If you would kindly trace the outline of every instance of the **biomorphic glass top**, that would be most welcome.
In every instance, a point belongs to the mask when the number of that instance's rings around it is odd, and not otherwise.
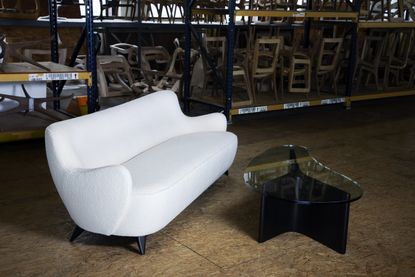
[[[265,192],[274,197],[281,199],[298,202],[319,203],[335,203],[350,202],[358,199],[362,196],[363,192],[359,184],[348,177],[332,170],[321,163],[311,156],[305,147],[290,145],[284,145],[267,150],[253,159],[249,164],[244,173],[244,179],[245,183],[254,189],[261,192]]]

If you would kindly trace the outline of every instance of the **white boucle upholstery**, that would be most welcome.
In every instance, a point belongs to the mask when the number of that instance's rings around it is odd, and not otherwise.
[[[78,226],[88,231],[108,235],[135,236],[143,236],[156,232],[164,227],[224,173],[231,165],[235,157],[237,146],[237,137],[226,130],[226,118],[221,114],[217,113],[196,117],[188,117],[182,113],[176,96],[172,91],[160,91],[115,107],[88,115],[52,124],[46,130],[45,136],[47,157],[51,173],[58,192],[71,217]]]

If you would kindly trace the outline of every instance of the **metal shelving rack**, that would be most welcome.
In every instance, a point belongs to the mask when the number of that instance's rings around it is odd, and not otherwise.
[[[229,16],[229,22],[227,26],[227,56],[226,79],[223,86],[225,93],[225,104],[223,108],[224,113],[230,121],[232,116],[253,113],[297,108],[320,105],[344,103],[350,107],[350,98],[352,90],[353,72],[357,48],[357,30],[360,5],[360,0],[355,0],[353,4],[353,12],[309,11],[300,12],[296,11],[250,10],[235,10],[235,0],[230,0],[228,4],[228,9],[220,11]],[[351,53],[349,61],[349,67],[346,88],[346,93],[345,97],[338,97],[327,99],[278,104],[263,105],[234,109],[232,107],[232,83],[233,55],[235,31],[235,16],[246,16],[251,17],[255,16],[266,17],[282,17],[289,18],[291,17],[307,19],[304,24],[305,36],[305,47],[308,47],[309,35],[311,26],[310,21],[314,18],[335,18],[349,21],[342,22],[350,25],[351,29]],[[206,54],[203,45],[195,33],[191,22],[192,14],[192,7],[197,0],[187,0],[185,7],[185,22],[186,28],[185,35],[186,39],[185,52],[186,53],[185,62],[184,92],[185,106],[185,110],[189,112],[189,103],[192,101],[201,102],[190,97],[190,48],[192,35],[196,38],[204,56]],[[310,0],[307,5],[308,10],[312,10],[312,1]],[[327,21],[326,24],[336,24],[336,21]],[[219,84],[224,83],[220,81],[220,76],[216,73],[216,78],[219,79]],[[210,65],[211,69],[215,71],[215,65]],[[252,7],[252,0],[250,5]]]
[[[312,1],[309,0],[307,4],[307,11],[299,12],[300,11],[254,10],[235,10],[235,0],[229,0],[228,9],[221,12],[229,16],[229,23],[226,27],[228,31],[227,63],[225,99],[225,106],[220,106],[230,121],[233,116],[254,113],[281,110],[341,103],[349,108],[352,102],[366,100],[377,99],[401,96],[415,95],[415,90],[371,93],[364,95],[353,94],[353,71],[357,62],[357,35],[359,29],[368,28],[415,28],[415,22],[359,22],[359,16],[361,4],[361,0],[347,1],[352,8],[352,12],[316,11],[312,11]],[[309,38],[311,25],[315,23],[320,24],[345,24],[350,26],[351,42],[351,52],[349,56],[349,61],[346,84],[346,91],[344,96],[338,97],[332,97],[325,99],[299,101],[288,103],[280,103],[265,105],[255,105],[236,109],[232,108],[232,69],[234,38],[235,29],[241,26],[235,26],[234,20],[235,16],[246,16],[250,17],[255,16],[267,17],[304,18],[304,47],[308,47]],[[186,27],[186,51],[189,55],[192,35],[195,36],[192,30],[192,7],[197,0],[188,0],[186,3],[185,21]],[[185,107],[187,112],[189,109],[189,103],[192,101],[206,103],[190,97],[190,73],[189,56],[187,56],[185,67],[184,89]],[[323,20],[328,18],[335,18],[335,20]],[[252,0],[250,0],[250,7],[252,7]],[[215,70],[214,65],[210,69]],[[205,52],[202,48],[202,54]],[[210,105],[218,106],[211,103]],[[200,42],[198,46],[202,46]],[[315,21],[316,18],[320,20]]]
[[[381,99],[388,98],[406,96],[415,96],[415,87],[414,87],[407,90],[397,91],[380,92],[367,94],[363,94],[359,95],[359,93],[354,94],[350,96],[350,102],[354,102],[361,101]],[[358,29],[381,29],[386,30],[395,29],[405,29],[409,28],[411,29],[415,29],[415,21],[410,22],[406,21],[402,22],[395,22],[375,21],[377,22],[369,21],[360,21],[358,24]]]
[[[59,27],[74,28],[83,28],[83,29],[73,52],[68,66],[73,66],[76,58],[86,40],[87,48],[87,70],[91,75],[91,86],[88,86],[88,110],[90,113],[99,110],[98,102],[96,64],[96,59],[94,53],[94,31],[98,28],[125,29],[129,29],[138,32],[161,30],[161,32],[170,31],[185,32],[186,24],[180,22],[171,24],[159,23],[143,23],[140,17],[136,21],[119,20],[94,20],[92,6],[92,0],[84,0],[85,6],[85,19],[74,19],[58,21],[57,4],[57,0],[48,0],[49,16],[49,20],[38,20],[36,21],[24,19],[0,19],[0,26],[19,26],[42,27],[49,27],[50,34],[51,56],[51,61],[55,62],[59,60],[58,31]],[[54,82],[52,88],[54,96],[59,96],[65,83],[63,82]],[[218,25],[206,24],[200,23],[196,28],[210,28],[225,27]],[[55,102],[53,107],[58,110],[60,106],[59,102]],[[140,8],[138,12],[140,15]],[[137,5],[140,7],[140,3]]]
[[[212,106],[216,106],[220,108],[224,108],[224,114],[229,118],[231,108],[233,87],[232,88],[233,70],[233,53],[235,37],[235,0],[230,0],[227,9],[214,9],[214,12],[229,16],[229,22],[225,27],[227,31],[227,49],[226,64],[225,81],[221,76],[216,67],[216,64],[210,59],[206,49],[205,49],[201,39],[191,21],[192,17],[192,8],[197,0],[185,0],[184,15],[185,13],[185,41],[184,78],[184,108],[186,113],[189,113],[190,109],[190,101],[200,102],[190,97],[190,64],[191,42],[192,37],[195,38],[202,53],[207,59],[209,65],[213,71],[215,78],[223,89],[225,93],[225,107],[218,106],[214,104],[209,104]],[[197,12],[203,12],[203,8]],[[203,27],[199,25],[198,27]]]
[[[26,63],[11,63],[0,65],[2,72],[0,75],[0,83],[16,83],[39,82],[46,82],[51,81],[57,83],[62,80],[85,80],[90,88],[92,84],[91,74],[88,72],[58,64],[50,62],[41,62],[41,64],[44,68],[40,68]],[[32,130],[16,131],[0,131],[0,142],[6,142],[26,139],[41,138],[44,134],[44,128],[33,128]],[[29,103],[29,110],[34,108],[31,108]],[[43,69],[48,68],[50,71]]]
[[[230,111],[230,116],[238,115],[261,112],[281,110],[292,109],[315,106],[344,103],[347,107],[351,105],[349,99],[352,93],[353,79],[353,69],[356,62],[357,40],[357,28],[358,12],[360,8],[360,0],[354,1],[353,12],[342,12],[320,11],[307,11],[303,12],[289,11],[255,11],[241,10],[236,12],[236,15],[247,16],[287,17],[292,17],[308,19],[304,25],[304,32],[305,36],[304,41],[304,47],[308,48],[311,24],[310,20],[317,18],[321,19],[328,18],[336,18],[350,21],[341,22],[349,25],[351,29],[351,52],[349,60],[349,69],[347,74],[346,91],[345,96],[341,97],[333,97],[325,99],[312,100],[308,100],[276,104],[255,106],[251,107],[232,109]],[[335,24],[340,22],[334,21],[319,21],[317,22],[328,24]],[[310,0],[306,8],[311,9],[312,7],[312,3]]]
[[[87,86],[88,103],[87,101],[89,113],[95,112],[98,108],[97,76],[96,63],[96,59],[94,51],[94,35],[93,8],[92,0],[84,0],[85,8],[85,25],[71,58],[70,66],[73,66],[76,58],[85,40],[87,41],[87,71],[91,73],[91,85]],[[49,4],[49,25],[51,40],[51,60],[56,63],[59,61],[58,30],[58,23],[57,19],[58,15],[57,4],[56,0],[48,0]],[[65,83],[53,82],[52,84],[53,96],[59,96]],[[60,105],[59,101],[55,101],[54,106],[55,109],[59,109]]]
[[[360,0],[355,0],[349,3],[352,7],[353,12],[316,11],[312,11],[312,0],[308,1],[307,6],[308,10],[303,12],[291,11],[247,10],[235,10],[235,0],[229,0],[227,9],[192,9],[197,0],[185,0],[184,7],[184,23],[165,24],[161,23],[144,23],[139,16],[138,21],[128,22],[111,22],[101,21],[95,22],[95,27],[101,28],[123,28],[133,29],[139,33],[146,30],[173,30],[185,33],[184,88],[184,106],[185,112],[189,112],[191,102],[201,102],[221,109],[230,121],[232,116],[251,113],[333,104],[343,104],[349,107],[353,101],[358,101],[398,96],[413,95],[415,92],[410,91],[383,93],[376,93],[368,95],[353,95],[353,69],[356,65],[357,39],[358,28],[415,28],[415,22],[359,22]],[[349,57],[349,64],[346,85],[346,92],[344,96],[324,99],[299,101],[295,102],[255,106],[233,109],[232,104],[233,87],[232,85],[233,51],[235,43],[235,35],[236,29],[242,27],[235,25],[235,16],[287,17],[302,18],[306,19],[303,25],[305,36],[305,46],[308,47],[311,24],[345,24],[350,26],[351,42],[351,53]],[[215,73],[215,77],[225,93],[224,106],[212,103],[208,103],[192,98],[190,94],[190,54],[192,42],[192,38],[195,39],[203,55],[208,56],[197,30],[210,28],[218,28],[225,29],[227,34],[227,51],[225,80],[218,71],[215,64],[207,58],[209,65]],[[86,23],[85,28],[88,47],[88,69],[92,74],[92,85],[88,92],[88,110],[93,113],[97,108],[96,67],[93,51],[93,35],[94,25],[92,13],[92,0],[85,0],[86,16]],[[214,24],[192,23],[192,13],[214,13],[228,16],[228,24]],[[82,26],[80,22],[60,22],[59,26],[76,27]],[[49,0],[53,12],[56,0]],[[52,29],[54,20],[51,20],[51,30],[52,38],[55,29]],[[82,35],[77,45],[82,45]],[[336,20],[323,20],[328,18],[336,18]],[[56,18],[56,12],[51,15]]]
[[[202,55],[208,56],[197,30],[212,28],[220,28],[227,31],[227,44],[226,71],[224,81],[220,73],[216,73],[216,79],[223,89],[225,93],[224,105],[209,104],[222,110],[230,120],[232,116],[244,114],[331,104],[343,104],[350,106],[351,102],[397,96],[414,95],[415,91],[409,91],[385,93],[378,93],[367,95],[356,95],[352,94],[353,76],[353,69],[356,63],[357,39],[358,29],[367,28],[415,28],[415,22],[359,22],[360,0],[348,1],[352,8],[353,12],[312,11],[312,0],[308,1],[306,11],[302,12],[295,11],[237,10],[235,0],[229,0],[228,4],[226,9],[193,9],[194,4],[199,0],[185,0],[184,7],[184,23],[179,22],[173,23],[152,23],[142,22],[140,17],[135,21],[126,22],[118,21],[94,21],[92,10],[92,0],[85,0],[85,19],[57,22],[57,5],[56,0],[49,0],[49,8],[50,18],[49,22],[45,21],[14,20],[10,19],[1,21],[0,25],[17,26],[49,26],[51,37],[52,61],[58,61],[58,50],[57,35],[58,27],[83,27],[83,31],[72,55],[71,62],[72,64],[86,39],[87,47],[87,69],[91,74],[91,86],[88,86],[88,112],[95,112],[98,108],[98,101],[96,67],[94,51],[94,28],[131,29],[139,33],[150,30],[155,31],[176,31],[185,33],[185,47],[184,94],[184,111],[189,112],[191,102],[202,102],[190,96],[190,51],[193,37],[201,49]],[[240,108],[236,109],[232,108],[232,102],[233,88],[232,84],[233,50],[235,43],[235,33],[237,29],[249,26],[249,20],[247,25],[235,26],[235,16],[260,16],[305,18],[304,23],[300,25],[304,29],[305,37],[305,46],[308,46],[311,24],[345,24],[351,27],[351,54],[349,60],[349,66],[346,85],[346,92],[344,96],[325,99],[300,101],[289,103],[281,103]],[[228,16],[228,24],[216,24],[192,23],[192,13],[211,13],[215,13]],[[60,95],[64,82],[55,82],[52,87],[55,95]],[[215,72],[215,63],[208,60],[210,66]],[[59,109],[59,103],[55,103],[54,107]],[[324,19],[336,18],[336,20],[324,20]],[[298,24],[287,25],[291,27]]]
[[[72,66],[85,40],[87,41],[87,70],[91,75],[91,82],[88,86],[88,108],[89,112],[93,112],[97,110],[98,107],[97,102],[98,97],[97,90],[96,64],[94,52],[94,26],[92,6],[92,0],[85,0],[85,19],[66,22],[58,22],[57,4],[57,0],[48,0],[49,20],[41,20],[35,21],[31,20],[7,19],[0,19],[0,26],[19,26],[42,27],[49,27],[50,37],[51,61],[58,64],[59,58],[58,33],[59,27],[83,27],[84,29],[80,37],[72,55],[70,64],[67,66]],[[59,82],[55,81],[52,83],[53,96],[59,96],[62,90],[65,80]],[[59,110],[61,105],[58,101],[54,103],[54,109]]]
[[[90,112],[96,111],[97,107],[96,67],[95,58],[92,47],[94,42],[93,33],[92,0],[85,0],[86,18],[83,23],[87,35],[82,35],[73,55],[75,58],[86,38],[88,43],[87,48],[87,54],[88,66],[87,71],[82,71],[58,64],[59,59],[58,38],[58,26],[60,25],[57,20],[57,5],[56,0],[49,0],[48,4],[49,12],[49,21],[44,22],[28,20],[6,19],[0,19],[0,26],[41,26],[45,27],[49,26],[50,35],[51,63],[44,63],[44,69],[22,63],[14,63],[3,65],[3,73],[0,74],[0,82],[32,82],[40,81],[47,82],[51,81],[51,87],[54,97],[60,96],[63,86],[67,80],[86,80],[88,93],[88,108]],[[35,130],[13,131],[4,131],[0,132],[0,142],[4,142],[17,140],[43,137],[44,129],[40,129],[36,128]],[[55,111],[62,112],[59,101],[54,101],[53,106]]]

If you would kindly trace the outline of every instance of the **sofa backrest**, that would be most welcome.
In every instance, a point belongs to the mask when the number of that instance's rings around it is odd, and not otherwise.
[[[95,168],[123,163],[140,153],[170,138],[188,132],[184,123],[185,116],[181,111],[177,97],[172,91],[160,91],[115,107],[84,116],[51,124],[46,131],[46,139],[48,158],[55,163],[54,167],[69,170],[73,168]]]

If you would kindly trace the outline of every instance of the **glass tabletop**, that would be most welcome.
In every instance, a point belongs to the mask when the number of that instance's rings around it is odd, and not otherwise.
[[[359,184],[350,178],[334,171],[324,165],[311,156],[307,148],[301,146],[291,145],[285,145],[273,148],[267,150],[253,159],[249,164],[244,173],[244,182],[255,190],[268,193],[272,196],[280,199],[298,202],[313,203],[335,203],[350,202],[358,199],[362,196],[363,192]]]

